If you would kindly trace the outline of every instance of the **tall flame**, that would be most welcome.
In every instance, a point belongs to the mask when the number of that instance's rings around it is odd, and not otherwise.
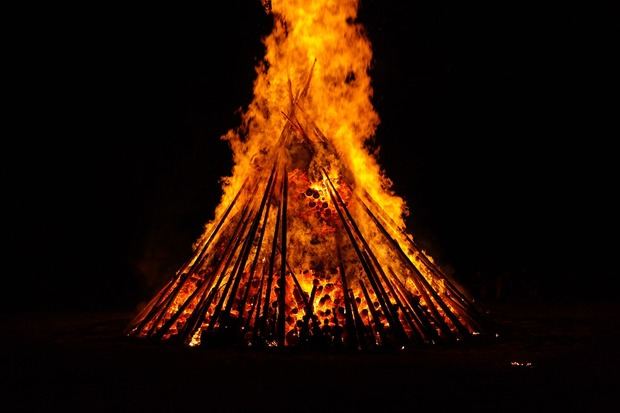
[[[391,182],[382,172],[375,158],[363,145],[373,136],[380,119],[372,104],[373,89],[368,71],[372,60],[372,48],[362,25],[356,22],[358,0],[274,0],[265,6],[273,13],[275,22],[273,32],[263,40],[267,50],[264,60],[256,67],[257,75],[254,85],[254,99],[244,113],[242,127],[227,132],[226,137],[234,153],[233,175],[225,180],[224,196],[215,216],[220,215],[239,189],[244,179],[268,148],[275,144],[287,120],[281,113],[289,110],[291,88],[293,94],[298,93],[306,81],[312,68],[311,88],[307,97],[299,102],[303,110],[331,140],[339,155],[339,160],[350,173],[355,187],[365,189],[399,225],[403,224],[402,217],[407,211],[405,202],[391,191]]]

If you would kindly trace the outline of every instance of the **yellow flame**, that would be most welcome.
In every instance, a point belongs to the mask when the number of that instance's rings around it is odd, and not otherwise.
[[[281,112],[290,112],[290,89],[295,96],[303,87],[314,64],[309,95],[298,102],[303,113],[317,125],[333,144],[338,154],[339,160],[350,173],[355,188],[362,188],[378,201],[386,212],[401,225],[406,209],[405,202],[391,191],[391,182],[382,172],[375,158],[363,145],[373,135],[380,120],[371,103],[373,92],[368,72],[372,57],[371,46],[362,26],[356,22],[358,0],[272,0],[269,8],[274,16],[274,30],[263,40],[267,50],[264,60],[256,67],[257,75],[254,85],[254,99],[244,113],[241,127],[229,131],[225,136],[233,151],[234,164],[232,175],[226,179],[222,201],[216,212],[216,216],[220,215],[239,189],[244,179],[261,161],[261,154],[276,143],[286,122]]]

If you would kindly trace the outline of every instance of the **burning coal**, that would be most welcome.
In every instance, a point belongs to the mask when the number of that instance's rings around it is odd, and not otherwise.
[[[265,4],[276,20],[273,32],[264,40],[268,52],[257,70],[253,100],[243,115],[243,125],[225,136],[233,151],[235,164],[231,176],[225,179],[224,194],[213,220],[196,243],[194,254],[131,323],[129,335],[179,341],[191,345],[241,344],[260,347],[305,345],[368,348],[461,339],[479,333],[478,313],[470,301],[423,252],[404,228],[405,202],[391,191],[391,183],[363,144],[374,134],[379,119],[371,103],[372,91],[368,70],[372,55],[371,46],[356,18],[357,0],[275,0]]]

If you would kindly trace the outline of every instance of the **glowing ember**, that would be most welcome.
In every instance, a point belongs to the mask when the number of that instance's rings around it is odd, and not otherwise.
[[[534,366],[532,362],[522,361],[513,361],[509,363],[512,367],[516,367],[533,368]]]
[[[132,322],[129,335],[181,341],[189,345],[231,343],[268,347],[298,345],[368,347],[387,346],[404,349],[407,343],[458,340],[481,332],[475,308],[404,231],[403,217],[407,212],[405,202],[390,190],[391,184],[363,143],[373,135],[379,120],[371,104],[372,90],[367,72],[372,56],[370,44],[356,20],[357,0],[279,0],[265,4],[276,20],[274,30],[265,40],[267,54],[257,69],[253,101],[244,114],[242,127],[225,135],[233,151],[235,164],[231,176],[225,180],[224,195],[213,220],[196,243],[194,255]]]

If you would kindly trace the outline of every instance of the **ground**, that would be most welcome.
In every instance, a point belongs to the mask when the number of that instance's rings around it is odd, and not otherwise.
[[[1,356],[3,375],[9,382],[3,405],[10,411],[72,410],[88,412],[105,411],[316,411],[444,411],[449,409],[503,411],[589,411],[616,410],[620,360],[617,344],[620,337],[620,304],[563,305],[528,305],[492,306],[492,315],[499,323],[500,338],[490,343],[442,347],[429,347],[396,354],[362,354],[270,353],[234,350],[189,349],[126,339],[121,333],[132,315],[127,313],[4,315],[2,322],[5,337]]]

